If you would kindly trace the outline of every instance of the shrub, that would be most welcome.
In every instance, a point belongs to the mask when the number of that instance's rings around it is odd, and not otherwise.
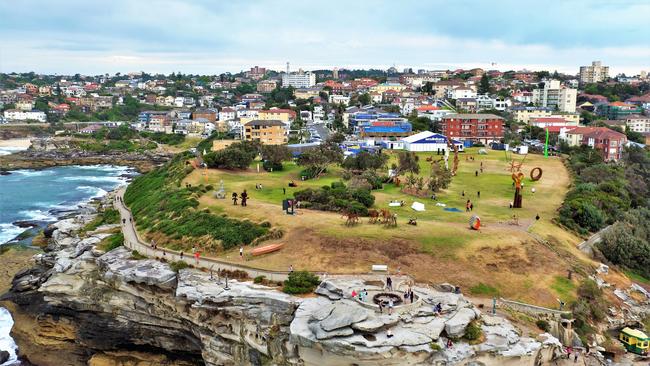
[[[266,278],[264,275],[262,275],[254,278],[253,281],[256,284],[260,284],[264,282]]]
[[[284,283],[283,292],[290,294],[304,294],[313,292],[314,290],[320,283],[318,276],[306,271],[297,271],[290,273],[288,279]]]
[[[541,330],[548,332],[550,331],[550,325],[547,320],[540,319],[536,321],[536,326]]]
[[[329,186],[325,186],[318,189],[312,189],[310,188],[295,192],[294,197],[302,203],[304,208],[308,207],[319,210],[328,211],[338,211],[347,210],[355,212],[362,215],[367,215],[367,208],[374,204],[374,197],[368,189],[351,189],[347,187],[341,182],[334,182]]]
[[[644,277],[650,278],[650,228],[650,210],[644,208],[629,211],[606,232],[602,236],[602,240],[596,244],[597,247],[605,257],[613,263],[624,266],[637,272]]]
[[[120,233],[114,234],[104,239],[99,246],[102,249],[106,252],[112,251],[113,250],[123,245],[124,239],[123,235],[120,231]]]
[[[188,268],[189,266],[185,261],[179,260],[180,261],[176,261],[169,263],[170,267],[173,271],[177,273],[182,269]]]
[[[440,345],[434,342],[431,342],[430,345],[431,350],[435,352],[441,351],[442,349]]]
[[[477,321],[474,321],[470,322],[465,330],[464,338],[469,341],[474,341],[480,339],[482,332],[481,328]]]
[[[262,166],[265,171],[279,171],[283,170],[283,164],[281,163],[269,161],[268,160],[263,162]]]
[[[146,259],[147,257],[144,255],[143,255],[136,250],[133,250],[131,254],[131,259],[138,260]]]

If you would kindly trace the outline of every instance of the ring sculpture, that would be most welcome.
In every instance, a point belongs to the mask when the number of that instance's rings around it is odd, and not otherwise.
[[[537,168],[532,169],[530,173],[530,176],[531,180],[536,181],[538,181],[542,176],[542,169],[539,167],[535,167]]]

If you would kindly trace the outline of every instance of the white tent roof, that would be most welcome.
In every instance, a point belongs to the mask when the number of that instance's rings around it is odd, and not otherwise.
[[[428,131],[424,131],[407,137],[402,139],[402,141],[411,143],[416,142],[422,139],[427,138],[434,135],[435,133]]]
[[[413,210],[418,211],[420,212],[425,211],[425,205],[422,203],[416,201],[415,203],[414,201],[411,207]]]

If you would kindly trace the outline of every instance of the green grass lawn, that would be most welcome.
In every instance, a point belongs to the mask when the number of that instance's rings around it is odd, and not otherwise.
[[[575,296],[576,286],[572,281],[565,277],[561,276],[555,276],[553,282],[550,286],[551,289],[553,289],[560,299],[566,303],[568,303],[575,300]]]
[[[633,271],[627,270],[623,272],[632,280],[643,284],[650,285],[650,279],[647,278]]]

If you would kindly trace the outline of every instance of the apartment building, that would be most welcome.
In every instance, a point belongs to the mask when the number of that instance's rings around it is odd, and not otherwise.
[[[544,82],[544,87],[541,89],[537,89],[533,90],[533,103],[539,106],[552,108],[564,112],[574,113],[576,109],[577,90],[561,86],[559,80],[548,80]]]
[[[282,86],[284,87],[305,88],[310,88],[316,84],[316,75],[310,72],[304,73],[286,73],[282,75]]]
[[[600,151],[605,161],[616,161],[622,158],[623,149],[627,141],[625,134],[617,132],[605,127],[580,127],[567,131],[565,139],[570,146],[586,145]]]
[[[632,131],[640,133],[650,133],[650,116],[641,115],[637,114],[633,114],[625,117],[623,119],[627,128]]]
[[[593,61],[591,66],[580,66],[579,77],[580,83],[586,84],[587,83],[595,83],[607,80],[609,76],[609,67],[602,65],[601,61]]]
[[[486,144],[496,141],[500,141],[504,136],[504,118],[492,114],[451,114],[442,118],[441,125],[442,134],[452,139],[465,140],[469,140]]]
[[[249,141],[258,141],[263,144],[268,145],[278,145],[288,143],[286,126],[282,121],[276,120],[254,120],[244,124],[244,140]]]

